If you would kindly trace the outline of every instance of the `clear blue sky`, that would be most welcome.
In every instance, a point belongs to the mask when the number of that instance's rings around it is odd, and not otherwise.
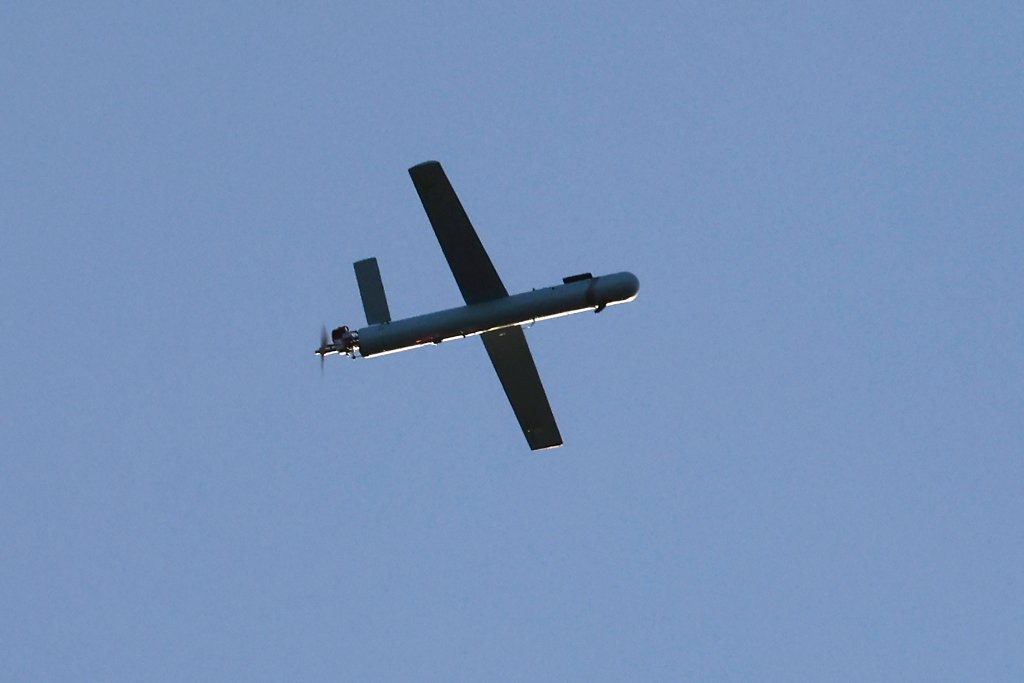
[[[14,681],[454,681],[906,681],[1024,681],[1024,276],[1024,11],[1019,3],[399,3],[387,10],[370,3],[22,3],[0,9],[0,369],[0,679]],[[479,341],[471,340],[365,362],[331,358],[322,380],[313,351],[321,324],[364,324],[351,262],[376,255],[396,318],[459,304],[459,295],[405,169],[428,158],[442,161],[510,292],[553,284],[569,273],[633,270],[642,282],[633,304],[541,324],[526,332],[567,445],[531,455]]]

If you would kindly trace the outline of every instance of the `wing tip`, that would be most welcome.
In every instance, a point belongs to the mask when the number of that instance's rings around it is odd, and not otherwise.
[[[439,161],[433,160],[428,160],[417,164],[409,168],[409,172],[411,173],[418,170],[435,167],[440,167],[441,165]]]
[[[563,446],[563,440],[556,425],[552,424],[550,428],[540,427],[536,427],[524,429],[524,433],[526,437],[531,451],[549,450]]]

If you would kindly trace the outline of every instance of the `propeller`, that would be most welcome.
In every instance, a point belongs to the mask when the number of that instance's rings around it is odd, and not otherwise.
[[[328,338],[326,327],[322,326],[320,338],[320,347],[318,350],[318,354],[320,358],[320,367],[321,375],[323,375],[324,369],[324,360],[325,358],[323,350],[327,344]]]

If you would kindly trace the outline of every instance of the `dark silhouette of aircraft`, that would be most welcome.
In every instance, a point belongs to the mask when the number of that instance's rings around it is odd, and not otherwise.
[[[428,161],[408,169],[430,222],[467,305],[399,320],[392,320],[375,257],[355,262],[354,269],[368,325],[355,331],[344,326],[334,329],[329,339],[325,328],[315,353],[321,357],[336,354],[354,357],[371,357],[479,334],[531,450],[559,447],[563,443],[521,326],[540,320],[591,310],[600,312],[610,305],[632,301],[640,288],[638,278],[628,271],[597,277],[586,273],[563,278],[563,284],[509,296],[439,162]]]

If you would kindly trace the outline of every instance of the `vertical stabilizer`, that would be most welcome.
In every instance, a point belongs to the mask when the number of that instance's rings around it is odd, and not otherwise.
[[[361,297],[368,324],[372,325],[390,322],[390,314],[378,265],[376,258],[369,258],[354,263],[354,268]]]

